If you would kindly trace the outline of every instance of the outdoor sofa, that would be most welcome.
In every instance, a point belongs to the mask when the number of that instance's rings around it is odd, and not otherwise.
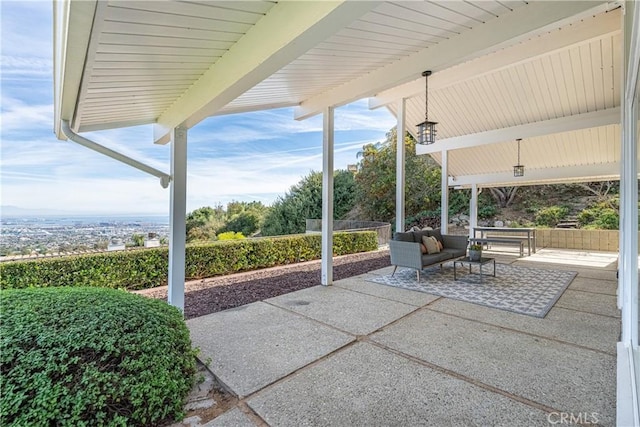
[[[434,230],[426,230],[403,232],[396,232],[393,239],[389,242],[390,250],[391,263],[394,267],[393,276],[398,266],[416,269],[418,282],[420,279],[420,271],[427,267],[439,264],[441,267],[443,263],[457,259],[466,256],[468,237],[464,236],[442,235],[439,228]],[[442,243],[442,249],[437,253],[423,253],[421,246],[423,236],[431,237],[432,236]]]

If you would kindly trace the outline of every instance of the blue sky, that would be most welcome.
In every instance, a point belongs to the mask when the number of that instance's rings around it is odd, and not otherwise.
[[[52,1],[10,1],[0,0],[2,55],[1,95],[0,204],[32,210],[53,210],[68,213],[136,213],[169,214],[169,190],[161,188],[158,180],[68,141],[58,141],[53,134],[52,30]],[[257,200],[270,204],[312,170],[322,170],[322,117],[317,116],[304,121],[294,121],[292,109],[279,109],[260,112],[209,118],[189,130],[187,210],[237,200],[246,201]],[[368,111],[366,99],[337,109],[335,119],[335,169],[344,169],[348,164],[356,162],[356,154],[365,143],[383,140],[386,132],[395,125],[395,120],[386,109]],[[169,171],[169,147],[152,144],[152,126],[130,128],[84,134],[86,137],[164,171]]]

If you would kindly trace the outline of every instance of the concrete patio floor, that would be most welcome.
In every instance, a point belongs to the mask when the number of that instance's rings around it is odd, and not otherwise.
[[[419,425],[448,426],[542,426],[560,423],[561,418],[606,426],[615,425],[616,345],[621,327],[616,302],[615,264],[608,261],[616,255],[603,256],[605,261],[595,266],[592,255],[576,252],[565,254],[568,263],[560,263],[557,251],[541,251],[532,257],[516,258],[508,254],[496,255],[499,263],[578,271],[577,276],[545,318],[541,319],[431,295],[367,282],[369,276],[391,273],[387,268],[336,282],[334,286],[310,288],[187,321],[194,346],[201,347],[201,360],[211,358],[210,370],[239,400],[236,407],[205,425],[212,426],[415,426]]]

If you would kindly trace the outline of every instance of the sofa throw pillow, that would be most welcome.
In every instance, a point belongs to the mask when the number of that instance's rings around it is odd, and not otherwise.
[[[435,237],[438,241],[443,242],[443,237],[440,229],[436,229],[430,231],[429,235]]]
[[[422,230],[413,232],[412,233],[414,237],[414,241],[418,243],[422,243],[422,238],[425,236],[429,236],[428,232],[424,230]]]
[[[441,252],[444,249],[443,242],[439,240],[436,239],[439,249]]]
[[[426,246],[422,243],[420,243],[420,247],[422,255],[423,254],[427,254],[427,250]]]
[[[427,254],[432,254],[439,253],[440,251],[437,241],[434,237],[430,237],[424,236],[423,239],[423,243],[427,249]]]

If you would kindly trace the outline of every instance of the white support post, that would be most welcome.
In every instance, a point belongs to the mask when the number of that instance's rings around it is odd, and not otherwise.
[[[621,155],[620,226],[620,251],[619,274],[619,289],[623,290],[622,319],[622,342],[630,342],[635,346],[639,345],[638,334],[638,207],[638,153],[636,137],[637,129],[638,106],[633,104],[633,99],[628,99],[624,109]]]
[[[469,223],[469,238],[475,238],[474,232],[474,228],[477,227],[478,200],[478,195],[477,186],[474,182],[471,187],[471,191]]]
[[[321,284],[326,287],[333,284],[333,192],[334,128],[334,107],[326,107],[323,113],[323,173],[322,196],[322,231],[321,237],[322,241]]]
[[[638,210],[638,133],[637,124],[640,106],[635,100],[639,96],[636,82],[640,73],[640,44],[637,39],[640,32],[640,10],[637,3],[626,2],[623,20],[623,51],[625,56],[624,79],[625,84],[622,93],[622,122],[620,186],[620,239],[619,248],[620,254],[618,268],[619,273],[618,284],[618,305],[621,309],[621,343],[635,347],[639,345],[638,332]]]
[[[405,152],[404,136],[406,132],[405,123],[406,100],[403,98],[399,101],[397,117],[397,123],[396,166],[396,232],[401,232],[405,231]]]
[[[168,293],[168,303],[184,311],[185,260],[186,224],[186,179],[187,157],[187,130],[183,128],[176,128],[171,131],[171,152],[170,167],[172,179],[170,186],[170,217],[169,250]]]
[[[637,83],[640,72],[640,9],[637,2],[627,1],[623,3],[624,13],[622,18],[623,38],[622,45],[623,61],[621,105],[622,109],[620,151],[620,232],[618,274],[618,306],[621,310],[621,335],[617,347],[617,372],[616,413],[617,425],[640,425],[640,413],[638,394],[640,390],[637,373],[640,368],[638,361],[639,344],[638,333],[638,209],[638,134],[637,124],[640,112],[640,95]]]
[[[448,151],[443,149],[441,160],[441,234],[448,234],[448,166]]]

